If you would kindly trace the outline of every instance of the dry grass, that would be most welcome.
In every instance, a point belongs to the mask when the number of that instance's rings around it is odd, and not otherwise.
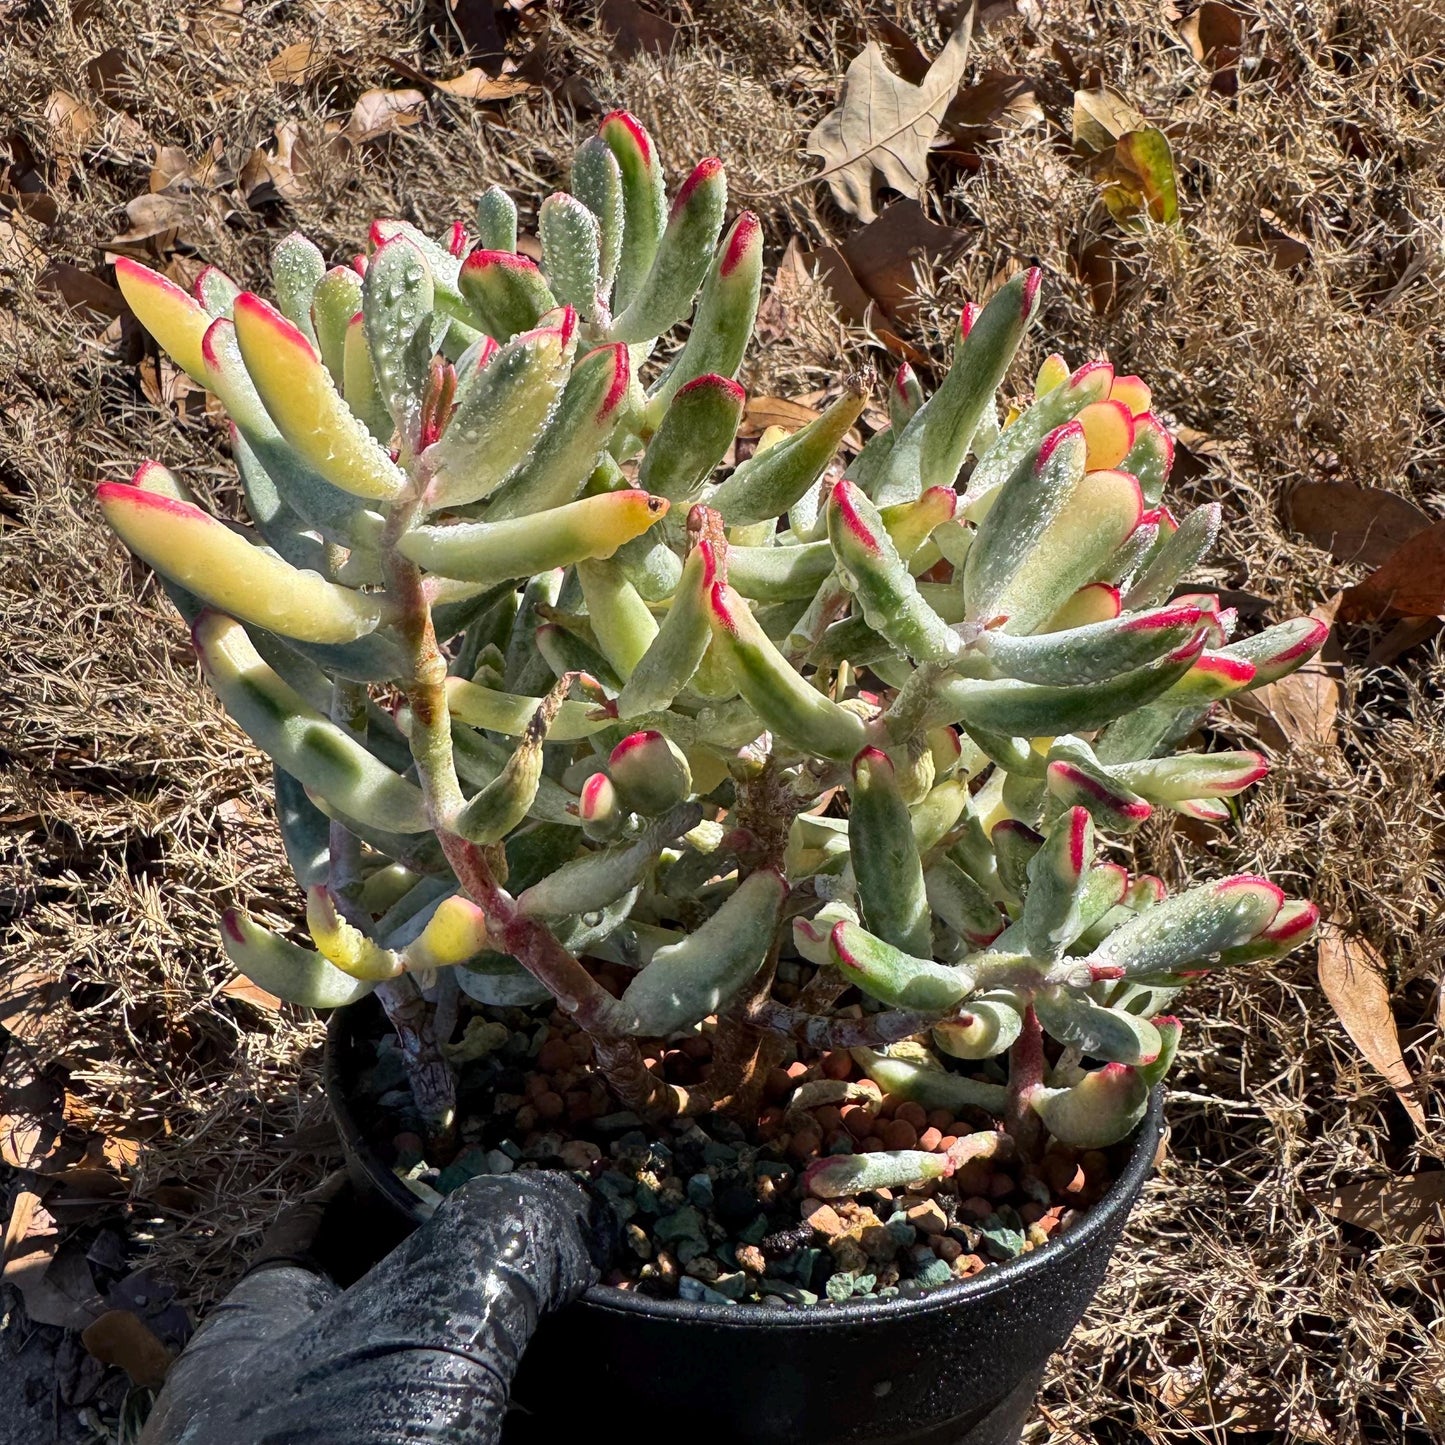
[[[545,195],[597,106],[625,102],[656,128],[673,168],[709,152],[727,157],[736,200],[763,214],[774,259],[794,234],[810,250],[845,231],[801,146],[860,39],[858,6],[813,0],[759,18],[725,0],[674,7],[681,39],[670,57],[620,61],[581,5],[529,7],[524,16],[538,91],[495,111],[433,96],[422,123],[381,144],[331,155],[320,129],[365,87],[406,85],[389,60],[448,75],[461,64],[429,5],[118,0],[106,6],[52,0],[24,12],[0,64],[0,138],[21,136],[58,208],[24,197],[0,223],[0,668],[0,892],[7,967],[59,972],[67,1000],[30,1048],[64,1072],[79,1115],[101,1133],[149,1134],[131,1183],[138,1200],[175,1181],[196,1191],[192,1209],[163,1231],[161,1262],[203,1300],[223,1287],[247,1242],[325,1162],[296,1135],[318,1121],[316,1024],[228,999],[211,919],[233,897],[285,916],[288,895],[258,759],[198,688],[181,631],[154,586],[100,530],[88,488],[157,454],[226,503],[231,490],[219,434],[190,397],[182,423],[141,392],[133,330],[66,307],[38,278],[54,262],[94,271],[162,144],[198,157],[215,141],[232,170],[293,118],[314,161],[300,194],[251,206],[235,188],[194,191],[179,250],[259,281],[274,236],[298,226],[336,254],[359,245],[369,215],[395,212],[436,227],[452,219],[486,179]],[[1136,0],[1060,0],[1033,32],[1016,17],[989,21],[973,63],[1028,76],[1045,119],[984,147],[976,174],[941,174],[936,214],[972,235],[952,273],[929,280],[913,341],[939,360],[949,312],[1016,258],[1036,257],[1049,276],[1040,336],[1075,360],[1104,351],[1154,384],[1157,407],[1204,438],[1180,482],[1188,503],[1218,497],[1229,518],[1211,576],[1272,617],[1311,607],[1359,575],[1288,533],[1280,504],[1294,482],[1335,478],[1386,487],[1445,512],[1445,191],[1445,16],[1437,5],[1374,0],[1250,4],[1249,69],[1236,96],[1215,93],[1163,7]],[[1397,1102],[1332,1019],[1306,952],[1265,971],[1198,989],[1171,1113],[1171,1158],[1150,1190],[1101,1297],[1053,1372],[1030,1440],[1425,1440],[1445,1434],[1445,1337],[1435,1245],[1397,1244],[1339,1223],[1311,1202],[1322,1191],[1428,1165]],[[1371,668],[1369,635],[1345,633],[1338,738],[1281,755],[1238,830],[1203,841],[1165,827],[1139,841],[1140,862],[1176,877],[1260,864],[1371,940],[1386,958],[1406,1058],[1428,1095],[1445,1079],[1436,1008],[1445,955],[1444,666],[1438,639]],[[1065,146],[1071,85],[1064,62],[1101,72],[1173,138],[1186,226],[1138,239],[1107,310],[1070,260],[1094,242],[1121,252],[1111,220]],[[869,344],[806,285],[748,379],[756,390],[788,394],[824,388]],[[304,87],[271,80],[265,64],[286,44],[311,38],[319,75]],[[1262,212],[1309,247],[1304,264],[1273,270],[1259,242]],[[57,88],[86,99],[96,123],[82,138],[46,119]],[[129,67],[104,98],[87,92],[85,63],[115,47]],[[934,5],[895,14],[932,51],[940,38]]]

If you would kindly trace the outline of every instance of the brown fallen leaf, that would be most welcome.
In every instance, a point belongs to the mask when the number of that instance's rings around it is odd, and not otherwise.
[[[1336,674],[1338,670],[1338,646],[1328,638],[1322,652],[1295,672],[1256,689],[1236,694],[1226,704],[1232,712],[1248,722],[1266,746],[1280,750],[1304,744],[1325,745],[1337,742],[1335,726],[1342,696]],[[1310,616],[1332,628],[1340,598],[1340,593],[1311,610]]]
[[[61,1246],[59,1231],[30,1234],[15,1246],[4,1265],[3,1280],[20,1291],[28,1317],[32,1322],[83,1331],[101,1311],[101,1301],[79,1243]]]
[[[45,119],[55,133],[55,138],[65,149],[78,149],[95,130],[99,122],[93,109],[82,100],[67,91],[56,89],[47,99],[44,109]]]
[[[1344,1028],[1367,1061],[1387,1080],[1420,1135],[1429,1131],[1414,1079],[1402,1056],[1382,959],[1372,945],[1362,937],[1349,935],[1334,921],[1324,922],[1319,940],[1317,972],[1321,988]]]
[[[792,400],[769,396],[751,396],[747,401],[739,433],[746,435],[757,435],[771,426],[782,426],[795,429],[806,425],[816,419],[819,413],[812,408]]]
[[[0,1067],[0,1158],[13,1169],[38,1170],[54,1152],[65,1129],[64,1090],[53,1081],[32,1073],[25,1065],[20,1050],[11,1047]]]
[[[243,975],[238,974],[222,986],[219,992],[224,996],[246,1002],[267,1012],[276,1012],[282,1004],[280,999],[252,982]]]
[[[958,141],[977,144],[1001,135],[1006,127],[1042,121],[1045,117],[1037,101],[1033,82],[1024,76],[1004,71],[991,69],[983,72],[977,80],[959,90],[944,114],[943,127]]]
[[[493,0],[446,0],[451,23],[469,55],[477,58],[498,57],[504,53],[504,43],[496,20]]]
[[[1072,136],[1075,149],[1086,155],[1097,155],[1110,150],[1124,134],[1149,128],[1146,118],[1112,87],[1100,85],[1075,91],[1073,98]]]
[[[1318,1207],[1350,1224],[1366,1229],[1389,1241],[1415,1245],[1431,1242],[1445,1242],[1445,1170],[1433,1170],[1400,1177],[1388,1177],[1342,1187],[1329,1193],[1312,1196]]]
[[[281,84],[303,85],[319,76],[325,65],[325,61],[317,55],[315,44],[310,40],[303,40],[287,46],[269,61],[266,68],[271,79]]]
[[[1433,638],[1445,625],[1445,617],[1433,616],[1429,617],[1406,617],[1397,622],[1371,649],[1364,662],[1367,667],[1383,667],[1388,666],[1409,650]]]
[[[912,84],[889,68],[882,48],[871,40],[849,65],[839,92],[838,105],[809,133],[807,150],[822,159],[825,167],[814,179],[826,180],[837,204],[846,212],[866,222],[875,218],[874,188],[877,177],[902,194],[919,198],[926,187],[929,149],[961,80],[968,57],[976,6],[969,0],[952,35],[919,84]]]
[[[1400,546],[1432,525],[1432,518],[1408,499],[1381,488],[1364,487],[1345,482],[1302,483],[1289,495],[1284,508],[1289,525],[1344,564],[1358,563],[1380,568]]]
[[[171,1364],[171,1353],[149,1327],[135,1314],[128,1310],[111,1309],[103,1313],[82,1331],[81,1340],[87,1351],[101,1363],[123,1368],[137,1386],[159,1389]]]
[[[491,77],[481,68],[470,68],[452,79],[428,82],[436,89],[459,98],[484,102],[496,102],[539,89],[536,85],[518,76]]]
[[[838,250],[860,287],[891,317],[905,324],[913,320],[918,307],[917,272],[930,272],[945,267],[964,249],[970,233],[930,221],[916,200],[903,200],[890,205],[871,223],[848,234]]]
[[[666,19],[645,9],[635,0],[603,0],[598,13],[600,27],[612,36],[615,51],[622,59],[631,59],[641,54],[665,55],[671,50],[677,39],[677,27]]]
[[[1346,621],[1374,621],[1395,617],[1445,615],[1445,521],[1439,521],[1407,540],[1371,575],[1344,593],[1339,615]]]
[[[112,318],[121,315],[125,308],[123,299],[118,289],[101,278],[67,263],[57,263],[48,268],[38,279],[38,287],[58,294],[70,308],[88,310],[105,317]]]
[[[1216,0],[1205,0],[1201,7],[1180,23],[1179,30],[1195,59],[1203,63],[1217,63],[1220,51],[1234,50],[1236,54],[1244,39],[1244,17],[1231,7]]]
[[[425,93],[416,89],[385,90],[372,89],[363,92],[357,99],[348,121],[341,134],[354,144],[359,145],[420,122],[425,104]]]
[[[126,204],[125,211],[130,224],[126,230],[112,238],[111,244],[115,245],[139,242],[178,228],[191,217],[192,202],[182,196],[162,194],[145,194],[134,198]]]

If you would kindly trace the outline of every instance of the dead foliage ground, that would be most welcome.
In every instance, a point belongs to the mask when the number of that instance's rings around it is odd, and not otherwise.
[[[339,258],[361,242],[372,214],[442,227],[486,181],[538,198],[564,177],[565,157],[603,107],[626,103],[660,136],[673,173],[710,152],[727,158],[734,201],[762,213],[781,276],[748,380],[756,394],[818,396],[864,353],[880,356],[864,330],[841,319],[810,258],[859,226],[810,179],[818,164],[803,152],[873,20],[897,67],[938,51],[952,18],[920,3],[458,3],[451,15],[424,0],[0,0],[0,937],[8,1088],[38,1078],[30,1128],[6,1102],[6,1158],[39,1166],[23,1177],[35,1211],[11,1224],[11,1254],[53,1255],[65,1240],[124,1210],[131,1237],[155,1240],[150,1260],[199,1304],[215,1299],[279,1206],[329,1164],[317,1087],[319,1024],[226,992],[212,919],[235,898],[283,915],[291,907],[258,757],[199,689],[183,633],[155,586],[102,531],[90,500],[93,482],[125,476],[149,454],[227,504],[232,485],[220,434],[202,400],[150,357],[107,281],[106,256],[122,249],[188,276],[207,260],[260,283],[270,243],[298,226]],[[1409,499],[1431,521],[1445,515],[1445,19],[1439,0],[1033,0],[986,10],[965,78],[969,106],[934,152],[925,204],[953,258],[924,266],[920,300],[904,301],[861,261],[862,284],[889,303],[871,315],[934,366],[960,299],[984,292],[1001,270],[1036,257],[1047,273],[1045,313],[1019,389],[1046,348],[1078,360],[1105,351],[1153,384],[1156,407],[1188,431],[1176,485],[1189,503],[1217,497],[1226,505],[1224,540],[1209,577],[1256,618],[1316,607],[1368,571],[1365,551],[1290,528],[1296,485],[1352,482]],[[1219,833],[1151,829],[1138,844],[1139,862],[1177,878],[1226,868],[1264,867],[1339,922],[1357,972],[1329,975],[1353,1033],[1387,1065],[1393,1038],[1415,1086],[1399,1097],[1363,1060],[1321,991],[1315,951],[1195,990],[1183,1066],[1175,1074],[1170,1155],[1139,1209],[1108,1284],[1057,1362],[1029,1439],[1427,1441],[1445,1434],[1445,1316],[1437,1150],[1444,1135],[1445,676],[1437,626],[1428,621],[1337,627],[1330,669],[1269,710],[1220,723],[1228,736],[1261,738],[1275,751],[1240,826]],[[1181,224],[1124,238],[1068,145],[1070,97],[1098,74],[1169,135],[1179,171]],[[477,66],[496,77],[498,35],[515,61],[521,94],[497,101],[466,99],[431,83]],[[40,1312],[94,1311],[96,1298],[26,1298]],[[55,1276],[76,1295],[124,1273]]]

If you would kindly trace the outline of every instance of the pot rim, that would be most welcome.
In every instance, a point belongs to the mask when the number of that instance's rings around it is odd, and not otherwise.
[[[647,1296],[599,1283],[589,1288],[576,1302],[600,1311],[731,1330],[819,1328],[841,1330],[878,1323],[885,1319],[928,1316],[1011,1289],[1015,1281],[1061,1264],[1129,1212],[1151,1171],[1163,1128],[1163,1086],[1153,1087],[1144,1117],[1131,1136],[1128,1160],[1103,1197],[1085,1212],[1079,1222],[1046,1246],[993,1265],[970,1278],[937,1287],[914,1299],[897,1296],[836,1303],[829,1301],[797,1309],[774,1310],[758,1305],[722,1304]],[[369,1175],[399,1210],[417,1219],[418,1198],[390,1171],[380,1168],[373,1149],[362,1134],[342,1082],[338,1055],[352,1019],[342,1018],[358,1006],[354,1004],[334,1010],[327,1023],[323,1084],[345,1149],[362,1157]]]

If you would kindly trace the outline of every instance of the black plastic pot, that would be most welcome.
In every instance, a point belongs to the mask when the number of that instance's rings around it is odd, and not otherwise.
[[[1049,1356],[1064,1344],[1091,1301],[1154,1161],[1162,1126],[1162,1094],[1157,1089],[1113,1186],[1076,1226],[1050,1245],[914,1300],[895,1298],[790,1311],[651,1299],[601,1285],[541,1324],[522,1362],[505,1440],[511,1445],[548,1445],[606,1425],[630,1430],[647,1421],[696,1445],[1009,1445],[1020,1437]],[[349,1103],[376,1006],[369,1001],[333,1013],[328,1030],[325,1084],[356,1187],[387,1207],[397,1239],[421,1222],[414,1199],[364,1140]]]

